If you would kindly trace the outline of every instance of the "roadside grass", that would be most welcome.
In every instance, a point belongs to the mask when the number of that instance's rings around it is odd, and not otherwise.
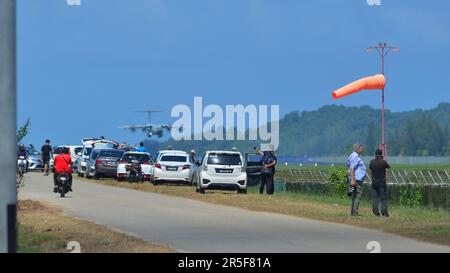
[[[420,240],[447,245],[450,245],[450,213],[446,210],[441,210],[421,208],[413,208],[397,206],[390,206],[389,210],[391,217],[387,218],[373,216],[371,209],[371,204],[364,200],[360,206],[360,217],[350,217],[350,199],[345,199],[334,197],[306,194],[287,192],[277,192],[273,195],[260,195],[256,187],[249,188],[247,195],[224,191],[208,191],[204,194],[195,193],[195,187],[169,184],[154,186],[149,183],[136,183],[118,182],[112,179],[90,180],[77,178],[77,181],[88,182],[168,195],[193,199],[205,202],[242,208],[256,211],[278,213],[312,219],[345,224],[368,228],[396,234]]]
[[[58,209],[44,203],[30,200],[20,200],[18,206],[18,253],[69,253],[71,250],[66,249],[68,242],[73,241],[79,242],[81,247],[81,252],[94,253],[144,253],[167,252],[176,252],[168,247],[148,244],[144,241],[113,230],[101,225],[98,225],[91,222],[70,217],[62,214]]]

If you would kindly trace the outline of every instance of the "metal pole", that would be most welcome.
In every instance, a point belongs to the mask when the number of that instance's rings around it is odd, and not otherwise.
[[[1,119],[0,126],[0,131],[2,135],[0,139],[0,151],[2,151],[0,158],[0,253],[9,252],[16,252],[16,244],[17,240],[16,229],[16,212],[17,200],[16,177],[16,71],[16,0],[0,0],[0,115]]]
[[[385,111],[385,102],[384,87],[382,90],[382,142],[381,147],[383,152],[383,156],[386,158],[387,156],[385,146],[385,115],[384,117]],[[384,74],[384,58],[385,54],[384,51],[384,47],[382,47],[381,61],[382,71],[383,76]]]

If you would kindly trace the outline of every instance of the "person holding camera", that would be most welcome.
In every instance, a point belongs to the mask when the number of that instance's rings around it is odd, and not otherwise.
[[[350,183],[351,188],[350,189],[352,199],[351,212],[351,216],[358,216],[359,203],[361,199],[362,193],[363,183],[366,176],[366,167],[360,155],[365,151],[363,145],[359,144],[353,144],[354,151],[350,155],[347,162],[348,174],[348,179]]]
[[[260,194],[263,194],[264,190],[264,187],[266,187],[266,193],[270,195],[274,194],[274,182],[275,166],[277,162],[277,159],[273,151],[273,146],[269,144],[269,150],[267,151],[262,151],[258,148],[254,147],[257,152],[261,155],[262,168],[261,169],[260,190]]]

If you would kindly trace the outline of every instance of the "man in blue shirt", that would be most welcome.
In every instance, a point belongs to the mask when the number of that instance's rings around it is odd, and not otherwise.
[[[360,155],[364,152],[364,147],[360,144],[353,144],[354,151],[350,155],[347,162],[348,174],[348,179],[353,189],[352,196],[351,216],[357,216],[358,214],[359,204],[361,199],[363,183],[366,176],[366,167]]]
[[[139,146],[140,145],[137,149],[136,147],[136,151],[141,152],[146,152],[146,150],[144,146],[144,142],[140,142]]]

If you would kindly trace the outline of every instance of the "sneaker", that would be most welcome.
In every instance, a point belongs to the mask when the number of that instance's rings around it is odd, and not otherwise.
[[[381,214],[383,215],[381,216],[388,217],[389,217],[389,214],[386,212],[385,212]]]
[[[55,194],[56,193],[58,192],[58,187],[56,185],[53,190]]]
[[[352,211],[351,216],[360,216],[358,212],[353,212]]]
[[[373,210],[373,214],[377,216],[380,216],[380,212],[374,211]]]

